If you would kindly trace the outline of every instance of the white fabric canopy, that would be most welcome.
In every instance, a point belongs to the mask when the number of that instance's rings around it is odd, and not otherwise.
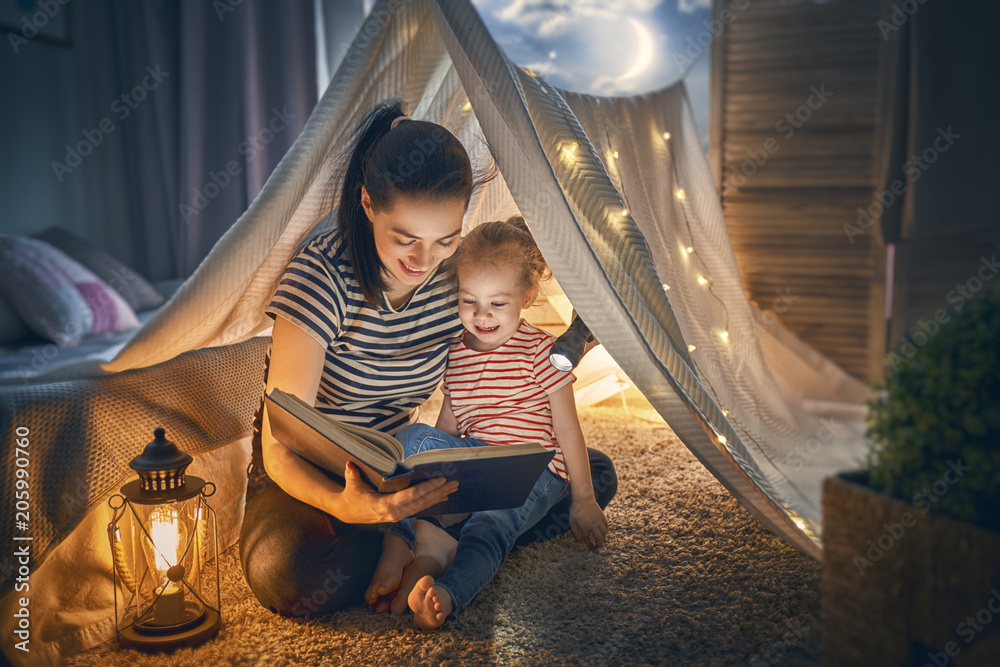
[[[491,145],[502,174],[475,197],[467,214],[466,228],[520,211],[525,217],[560,286],[610,354],[696,456],[761,521],[780,536],[818,558],[820,554],[820,485],[823,477],[856,465],[866,447],[863,420],[869,389],[804,344],[747,302],[727,234],[719,201],[681,83],[645,96],[595,97],[561,91],[507,60],[468,1],[383,2],[373,8],[304,130],[245,214],[237,221],[166,307],[103,370],[110,372],[151,365],[193,349],[239,342],[271,325],[263,311],[288,260],[307,237],[331,224],[352,130],[372,105],[388,97],[400,97],[413,117],[439,122],[457,134],[478,166],[487,164]],[[649,470],[650,475],[671,475],[671,470]]]

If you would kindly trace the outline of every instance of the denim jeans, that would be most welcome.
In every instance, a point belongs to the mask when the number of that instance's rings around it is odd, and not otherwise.
[[[522,534],[536,524],[569,495],[570,485],[560,477],[546,470],[541,475],[521,507],[472,513],[462,528],[454,560],[445,573],[435,581],[435,585],[447,590],[453,602],[453,613],[458,614],[488,585]],[[406,426],[397,436],[407,456],[421,451],[450,448],[483,446],[487,444],[471,438],[459,438],[422,424]],[[393,532],[412,544],[414,518],[400,521]]]

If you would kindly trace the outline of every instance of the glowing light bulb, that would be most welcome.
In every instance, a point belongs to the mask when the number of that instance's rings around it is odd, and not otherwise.
[[[463,106],[463,111],[467,111],[471,110],[472,106],[470,101],[467,101]]]
[[[613,156],[615,159],[619,158],[619,154],[618,151],[613,151]]]
[[[180,560],[186,540],[184,525],[177,510],[167,505],[161,505],[152,511],[147,521],[148,540],[143,540],[143,545],[154,581],[152,612],[153,618],[158,625],[175,625],[185,618],[184,591],[181,585],[177,583],[185,574],[184,569],[180,564]]]
[[[622,209],[622,211],[621,213],[623,217],[627,217],[629,213],[627,209]]]
[[[686,194],[684,190],[682,189],[677,189],[675,192],[675,196],[677,200],[682,201],[686,199]]]
[[[695,345],[691,344],[689,344],[688,347],[688,351],[691,352],[695,351],[697,349]]]
[[[150,540],[143,545],[148,549],[147,557],[160,582],[167,581],[167,571],[179,562],[180,549],[186,541],[186,537],[180,517],[176,509],[164,505],[156,508],[150,515],[147,521],[147,529]]]
[[[702,276],[698,275],[698,280],[699,284],[704,285],[708,284],[709,281]]]
[[[662,136],[663,136],[664,140],[668,140],[672,137],[671,136],[670,132],[664,132]]]
[[[805,523],[805,522],[798,518],[795,518],[794,521],[795,525],[801,530],[805,531],[807,527]]]
[[[722,412],[724,416],[728,416],[729,415],[729,411],[724,409]]]
[[[718,434],[718,439],[723,445],[727,444],[727,438],[721,434]]]
[[[690,254],[691,253],[693,253],[693,247],[689,246],[686,248],[686,252]]]
[[[578,144],[574,142],[571,146],[569,150],[571,151],[569,152],[575,152],[578,146]]]
[[[662,286],[665,292],[666,291],[670,289],[670,287],[669,285],[664,283]]]
[[[720,336],[724,342],[728,342],[728,338],[729,334],[728,331],[723,331],[719,334]]]

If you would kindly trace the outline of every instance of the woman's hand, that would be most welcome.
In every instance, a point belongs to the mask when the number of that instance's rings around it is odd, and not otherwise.
[[[354,463],[348,462],[345,471],[345,487],[336,497],[332,514],[345,523],[356,524],[367,524],[399,521],[444,500],[458,488],[458,481],[448,481],[444,478],[432,479],[391,494],[382,494],[372,489],[367,483]]]
[[[595,499],[592,496],[589,500],[581,501],[574,501],[571,506],[570,515],[571,530],[576,539],[592,548],[602,547],[605,543],[609,525],[603,511]]]

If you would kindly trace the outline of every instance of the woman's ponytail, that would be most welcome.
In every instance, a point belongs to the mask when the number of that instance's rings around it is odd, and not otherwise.
[[[364,176],[366,159],[375,145],[390,131],[393,120],[404,115],[401,102],[396,99],[375,106],[364,117],[358,129],[350,159],[347,166],[338,213],[338,232],[343,240],[347,257],[352,267],[365,299],[372,306],[378,306],[381,295],[387,288],[386,280],[374,241],[372,228],[362,205],[362,187],[365,183]]]

